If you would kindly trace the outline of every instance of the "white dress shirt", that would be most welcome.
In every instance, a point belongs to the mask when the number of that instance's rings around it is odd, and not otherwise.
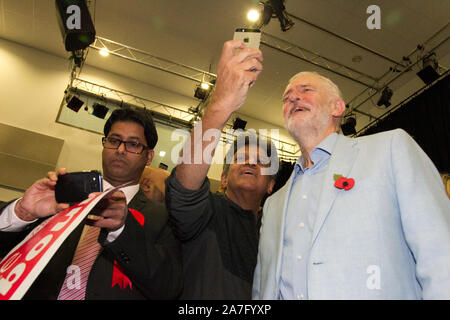
[[[28,225],[36,221],[37,220],[29,221],[25,221],[19,218],[15,213],[15,207],[20,198],[11,203],[5,208],[0,216],[0,231],[9,232],[17,232],[22,230]],[[139,185],[137,184],[127,186],[125,187],[119,188],[125,195],[127,203],[128,204],[134,196],[135,196],[139,189]],[[113,241],[120,235],[124,228],[123,226],[117,230],[108,233],[106,241],[111,242]],[[105,191],[114,187],[103,178],[103,186]]]

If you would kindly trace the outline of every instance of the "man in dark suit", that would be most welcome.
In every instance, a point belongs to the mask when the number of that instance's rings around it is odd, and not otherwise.
[[[120,109],[113,112],[104,127],[103,150],[102,157],[104,189],[115,187],[128,183],[99,202],[91,213],[100,217],[96,219],[87,218],[85,224],[79,225],[64,242],[35,281],[24,297],[32,299],[62,299],[62,291],[72,288],[66,283],[70,267],[82,233],[88,228],[100,228],[100,233],[97,240],[101,247],[87,278],[86,290],[81,299],[175,299],[181,290],[181,255],[179,245],[167,223],[168,217],[163,206],[146,198],[138,183],[145,166],[151,162],[154,153],[153,149],[158,139],[156,129],[150,115],[145,112],[127,109]],[[68,204],[56,203],[54,189],[59,175],[55,172],[49,172],[46,178],[36,181],[25,193],[23,197],[10,203],[0,205],[0,257],[3,257],[37,225],[47,218],[67,208]],[[59,174],[66,174],[65,169],[60,169]]]

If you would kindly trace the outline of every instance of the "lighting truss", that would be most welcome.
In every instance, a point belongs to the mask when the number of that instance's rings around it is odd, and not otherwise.
[[[109,54],[162,71],[199,83],[205,82],[212,86],[214,85],[211,81],[216,79],[216,74],[156,56],[147,52],[104,38],[97,36],[95,42],[89,47],[99,51],[106,48]],[[198,112],[187,111],[154,101],[100,85],[74,77],[72,83],[72,87],[81,90],[86,91],[101,97],[107,96],[118,101],[123,101],[124,104],[135,105],[145,108],[155,113],[154,117],[156,122],[158,119],[158,115],[163,114],[169,116],[161,120],[161,122],[169,121],[180,122],[176,119],[182,119],[183,127],[187,127],[187,123],[192,126],[193,121],[201,115],[205,105],[208,101],[199,104]],[[271,138],[277,148],[280,158],[285,159],[297,160],[299,150],[296,144],[276,139]],[[225,130],[222,136],[223,141],[227,141]]]
[[[99,99],[105,99],[112,102],[117,105],[130,106],[145,108],[153,113],[153,117],[155,121],[160,123],[178,128],[182,127],[190,129],[197,116],[194,112],[184,110],[145,98],[139,97],[135,95],[101,85],[85,80],[78,78],[74,78],[67,90],[67,94],[80,93],[90,95]],[[296,144],[273,138],[271,138],[277,149],[280,158],[287,159],[297,159],[299,150]],[[234,139],[235,133],[230,133],[231,130],[224,130],[222,136],[222,142],[228,142],[230,134]]]
[[[323,56],[319,54],[277,37],[264,32],[262,32],[261,39],[261,44],[277,50],[281,52],[297,58],[334,73],[367,87],[377,90],[371,83],[379,81],[378,79],[337,62]]]
[[[73,92],[81,91],[83,93],[92,95],[99,98],[103,98],[112,101],[118,105],[122,105],[137,106],[148,110],[154,113],[155,120],[159,120],[169,125],[177,124],[185,127],[189,127],[189,122],[196,116],[192,112],[148,99],[118,90],[114,89],[75,77],[69,86],[68,91]]]
[[[348,114],[352,112],[356,112],[364,114],[364,113],[357,109],[362,106],[369,100],[377,94],[383,89],[394,82],[403,75],[421,62],[422,62],[422,57],[417,57],[415,61],[410,63],[408,67],[394,75],[391,79],[388,80],[386,79],[383,85],[379,90],[368,94],[370,95],[361,102],[348,109],[346,113]],[[446,37],[433,47],[427,50],[426,54],[433,52],[445,44],[449,42],[450,37]],[[447,24],[427,40],[425,43],[429,42],[444,30],[448,28],[449,24],[448,22]],[[358,98],[370,88],[367,88],[349,102],[350,103]],[[383,75],[381,76],[380,80],[386,77],[387,75],[392,74],[392,71],[388,71]],[[408,55],[408,59],[409,58],[420,49],[415,49]],[[380,119],[376,117],[370,116],[370,118],[374,118],[378,121]]]
[[[211,80],[216,79],[217,75],[191,66],[189,66],[160,57],[154,55],[139,49],[134,48],[108,39],[97,36],[94,42],[89,47],[99,51],[106,48],[110,54],[134,62],[162,71],[190,80],[199,83],[205,82],[212,86]]]

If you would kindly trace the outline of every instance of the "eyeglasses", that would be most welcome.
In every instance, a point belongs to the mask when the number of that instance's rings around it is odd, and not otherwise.
[[[142,144],[138,142],[130,141],[124,141],[116,138],[110,137],[103,137],[102,139],[102,143],[104,147],[104,148],[111,149],[118,149],[122,143],[124,144],[125,148],[126,151],[132,153],[137,154],[141,154],[145,149],[149,149],[149,147]]]

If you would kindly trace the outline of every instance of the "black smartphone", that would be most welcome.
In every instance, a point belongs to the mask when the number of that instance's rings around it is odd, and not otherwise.
[[[55,188],[55,194],[56,202],[61,203],[67,203],[72,204],[80,202],[88,198],[88,195],[93,192],[103,192],[102,177],[101,172],[93,170],[94,171],[73,172],[62,175],[58,175],[58,179]]]

